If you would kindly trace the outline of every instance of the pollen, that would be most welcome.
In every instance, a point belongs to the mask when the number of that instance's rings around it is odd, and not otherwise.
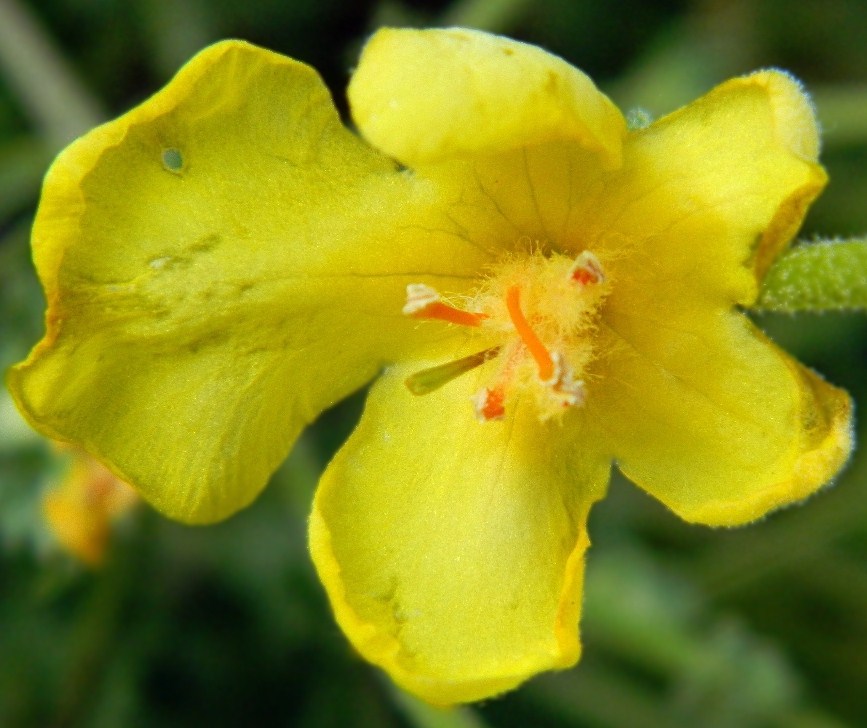
[[[470,296],[453,297],[463,305],[455,305],[433,288],[421,283],[409,285],[403,313],[414,318],[466,327],[472,340],[478,340],[478,352],[413,375],[406,382],[413,394],[425,394],[477,367],[489,381],[471,398],[476,417],[483,422],[502,420],[518,394],[530,393],[541,422],[562,417],[566,411],[584,404],[588,395],[585,379],[585,372],[594,355],[594,333],[600,305],[609,292],[610,282],[601,262],[593,252],[584,250],[573,258],[558,254],[547,255],[538,252],[512,257],[492,267]]]

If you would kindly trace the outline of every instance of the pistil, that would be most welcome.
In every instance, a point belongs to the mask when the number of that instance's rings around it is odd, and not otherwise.
[[[557,380],[557,367],[550,353],[533,330],[523,313],[520,306],[520,290],[518,286],[511,286],[506,293],[506,303],[508,312],[516,331],[538,366],[539,377],[542,383],[550,383]]]

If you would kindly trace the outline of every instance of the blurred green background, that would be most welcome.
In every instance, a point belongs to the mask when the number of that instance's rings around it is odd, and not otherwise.
[[[526,726],[661,727],[673,726],[826,728],[867,725],[867,461],[863,447],[832,489],[749,528],[723,531],[687,526],[624,480],[614,479],[610,496],[593,513],[583,629],[585,656],[575,670],[541,676],[507,697],[450,713],[435,712],[400,694],[380,673],[355,657],[334,622],[305,550],[305,520],[317,475],[359,416],[361,395],[322,415],[255,505],[219,527],[187,528],[165,521],[143,506],[119,528],[103,569],[89,570],[58,548],[41,520],[40,496],[61,474],[65,462],[18,419],[5,392],[0,395],[0,726],[331,726],[453,728]],[[813,91],[825,132],[824,158],[832,183],[809,216],[804,237],[867,234],[867,4],[863,0],[590,2],[579,0],[362,0],[172,0],[0,0],[0,369],[22,358],[41,334],[43,299],[29,261],[28,236],[44,169],[61,146],[94,124],[125,110],[159,88],[190,55],[214,39],[237,36],[306,61],[321,71],[342,109],[345,84],[362,41],[377,25],[469,25],[503,33],[544,46],[587,71],[625,109],[640,107],[658,116],[736,74],[767,66],[788,68]],[[863,410],[867,402],[867,318],[854,314],[756,317],[761,325],[798,357],[851,391]]]

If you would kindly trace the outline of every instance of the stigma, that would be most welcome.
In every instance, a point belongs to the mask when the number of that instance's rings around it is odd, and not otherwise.
[[[415,394],[425,394],[484,364],[490,373],[489,380],[470,400],[478,420],[485,422],[503,419],[519,395],[530,393],[541,421],[558,418],[571,408],[583,406],[587,396],[583,375],[593,355],[593,334],[599,306],[607,294],[610,283],[601,262],[591,251],[583,251],[575,258],[554,254],[533,253],[511,258],[492,268],[473,294],[453,301],[424,283],[409,284],[403,314],[417,319],[466,328],[479,340],[479,352],[417,373],[407,379],[407,387]]]

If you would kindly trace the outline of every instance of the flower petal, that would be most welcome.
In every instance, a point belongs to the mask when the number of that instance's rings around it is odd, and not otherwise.
[[[814,160],[818,145],[817,128],[808,100],[794,81],[780,72],[768,71],[728,81],[696,101],[643,130],[631,133],[625,145],[623,169],[612,174],[608,181],[576,204],[573,235],[582,236],[590,245],[609,248],[630,267],[620,277],[637,286],[662,285],[694,290],[702,299],[747,305],[756,300],[760,278],[800,225],[807,208],[826,183],[826,174]]]
[[[64,151],[49,172],[34,230],[34,256],[49,301],[46,336],[27,361],[12,371],[8,380],[20,406],[36,428],[56,439],[81,442],[163,512],[181,520],[201,522],[222,518],[251,501],[286,454],[299,430],[323,409],[362,384],[416,336],[413,322],[400,315],[406,283],[428,281],[458,289],[487,256],[466,240],[429,229],[425,217],[435,198],[433,187],[395,170],[394,164],[342,128],[325,86],[310,67],[240,42],[224,42],[205,50],[187,65],[164,91],[119,119],[95,130]]]
[[[98,566],[103,562],[114,523],[131,510],[140,500],[132,489],[81,450],[72,452],[73,459],[68,471],[60,482],[43,495],[42,504],[45,520],[60,545],[89,565]]]
[[[657,307],[647,298],[629,313],[609,311],[606,316],[605,346],[612,353],[604,363],[604,377],[587,396],[623,473],[687,521],[730,526],[749,522],[780,506],[803,499],[830,480],[844,464],[851,449],[851,406],[849,397],[791,359],[770,342],[740,313]]]
[[[485,250],[500,251],[500,256],[539,249],[551,252],[576,255],[587,246],[584,229],[580,227],[583,200],[593,196],[612,179],[597,156],[573,143],[560,141],[547,143],[493,155],[451,161],[425,167],[419,174],[436,186],[442,202],[440,228],[458,230]]]
[[[463,29],[431,30],[408,30],[384,29],[375,34],[365,48],[348,90],[353,116],[362,134],[377,148],[411,166],[465,156],[496,153],[553,140],[572,140],[599,153],[611,167],[618,165],[625,123],[618,109],[594,85],[586,75],[559,58],[536,47],[486,33]]]
[[[605,306],[598,350],[606,353],[588,397],[623,472],[688,520],[729,526],[757,518],[770,509],[803,498],[829,480],[843,464],[851,447],[849,398],[792,361],[768,341],[733,306],[754,301],[764,268],[795,232],[808,205],[826,182],[823,170],[815,163],[818,141],[810,105],[794,81],[778,72],[765,72],[727,82],[700,99],[627,140],[623,166],[573,217],[606,262],[613,284]]]
[[[311,552],[341,627],[365,658],[383,667],[403,687],[436,705],[481,699],[509,689],[541,670],[569,666],[578,659],[577,624],[580,608],[584,553],[589,543],[584,526],[590,505],[605,493],[610,461],[580,443],[580,429],[540,424],[534,405],[520,401],[504,421],[481,423],[474,418],[470,397],[485,379],[469,373],[427,396],[411,396],[402,383],[407,374],[438,362],[417,362],[415,366],[388,371],[374,386],[360,425],[325,473],[316,496],[311,521]]]

